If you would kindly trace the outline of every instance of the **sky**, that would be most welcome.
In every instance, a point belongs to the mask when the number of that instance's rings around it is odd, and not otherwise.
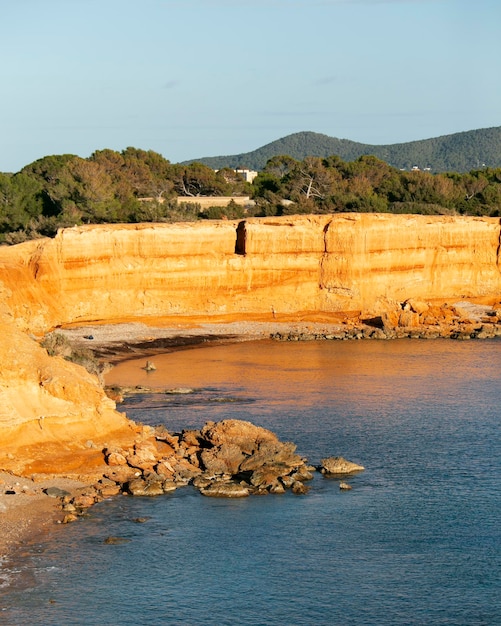
[[[202,157],[245,153],[295,132],[310,131],[369,144],[399,143],[501,125],[501,82],[499,78],[501,2],[495,0],[0,0],[0,172],[14,172],[42,157],[54,154],[75,154],[85,158],[104,147],[120,151],[130,146],[158,152],[173,163]]]

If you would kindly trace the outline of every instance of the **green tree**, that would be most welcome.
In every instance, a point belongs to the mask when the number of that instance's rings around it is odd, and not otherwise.
[[[298,162],[290,172],[285,176],[286,184],[290,190],[290,199],[299,201],[303,195],[307,200],[311,199],[324,200],[332,192],[333,184],[333,179],[332,174],[324,165],[322,159],[315,157],[307,157],[302,162]]]
[[[200,163],[194,163],[190,165],[176,165],[173,169],[173,178],[174,188],[178,196],[188,196],[192,197],[201,196],[205,196],[224,195],[225,189],[224,183],[217,179],[215,171],[209,167]]]

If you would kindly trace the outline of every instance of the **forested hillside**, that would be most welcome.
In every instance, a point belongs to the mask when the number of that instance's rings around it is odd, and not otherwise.
[[[215,169],[225,167],[235,168],[244,166],[256,170],[262,170],[270,158],[280,155],[288,155],[296,159],[301,160],[309,156],[324,157],[335,155],[346,161],[352,161],[363,155],[372,155],[399,169],[412,169],[415,165],[421,169],[429,168],[434,172],[465,172],[482,167],[501,168],[501,127],[490,128],[458,133],[430,139],[389,145],[369,145],[311,132],[299,132],[280,139],[251,152],[228,156],[208,157],[195,159]]]
[[[89,223],[118,222],[169,222],[217,218],[240,219],[247,216],[264,216],[309,213],[374,212],[501,216],[501,168],[479,168],[466,173],[434,173],[420,170],[402,171],[373,156],[363,156],[348,162],[335,155],[324,158],[309,156],[300,160],[284,155],[272,157],[250,185],[232,169],[227,168],[216,171],[204,164],[173,164],[156,152],[128,148],[124,151],[100,150],[85,159],[71,154],[48,156],[38,160],[14,174],[0,174],[0,243],[15,244],[32,238],[55,235],[59,228]],[[201,199],[208,196],[227,196],[225,201],[214,199],[214,205],[203,209]],[[251,198],[240,203],[229,201],[229,197]]]

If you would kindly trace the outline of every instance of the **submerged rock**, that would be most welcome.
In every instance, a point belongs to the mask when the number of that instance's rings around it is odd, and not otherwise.
[[[128,543],[130,542],[130,539],[122,537],[114,536],[110,536],[106,538],[105,538],[103,542],[104,544],[109,545],[115,545],[119,544]]]

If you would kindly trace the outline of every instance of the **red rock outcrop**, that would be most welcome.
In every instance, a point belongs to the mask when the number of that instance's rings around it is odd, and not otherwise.
[[[330,314],[347,311],[366,316],[387,314],[387,322],[395,312],[395,302],[413,301],[415,306],[393,321],[412,325],[426,316],[426,306],[466,300],[494,304],[501,296],[501,276],[499,264],[500,222],[497,218],[450,217],[367,214],[342,214],[195,223],[84,226],[61,230],[55,238],[39,240],[0,249],[0,318],[2,325],[0,387],[0,464],[5,467],[20,445],[50,451],[66,443],[83,450],[86,441],[103,442],[114,433],[128,433],[132,428],[102,391],[96,379],[77,366],[47,355],[33,338],[63,324],[176,316],[196,316],[201,320],[224,315],[245,318],[246,314],[269,319],[272,314]],[[35,464],[25,463],[25,471],[35,470]]]

